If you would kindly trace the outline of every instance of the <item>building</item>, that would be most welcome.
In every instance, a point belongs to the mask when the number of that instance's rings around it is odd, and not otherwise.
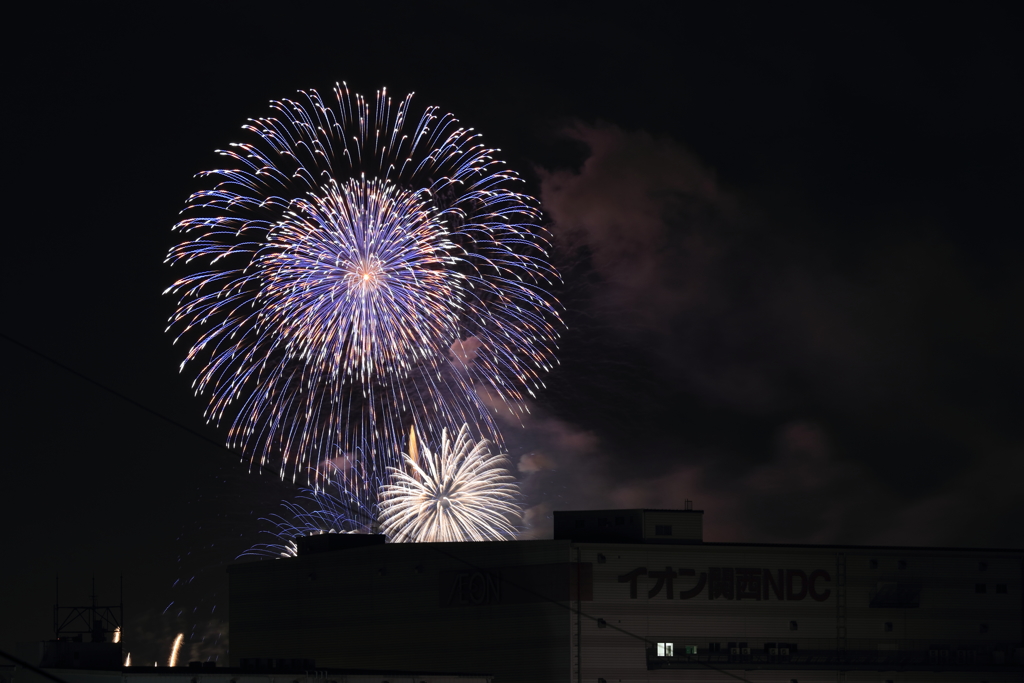
[[[496,682],[622,683],[668,681],[1006,681],[1021,681],[1024,552],[1020,550],[874,547],[703,542],[701,510],[611,510],[555,513],[554,540],[471,543],[384,544],[382,538],[333,535],[304,540],[297,557],[237,564],[229,567],[232,667],[266,657],[315,659],[319,667],[488,672]]]
[[[203,666],[201,662],[193,662],[188,666],[166,667],[134,666],[103,670],[76,667],[64,668],[44,668],[47,673],[66,683],[384,683],[491,683],[491,677],[480,675],[443,674],[414,671],[397,672],[388,670],[371,671],[298,668],[289,666],[232,668]],[[14,683],[56,683],[52,679],[23,667],[11,666],[8,680]],[[4,675],[4,668],[0,666],[0,676]]]

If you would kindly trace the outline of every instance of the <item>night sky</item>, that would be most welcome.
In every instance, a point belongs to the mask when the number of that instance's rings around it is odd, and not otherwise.
[[[995,547],[1024,547],[1024,273],[1024,169],[1024,65],[1016,4],[907,7],[838,3],[784,7],[732,4],[682,10],[631,3],[617,12],[580,8],[470,12],[454,6],[257,10],[252,3],[214,10],[116,11],[95,6],[25,19],[7,63],[6,208],[2,350],[4,354],[0,648],[50,637],[54,576],[61,576],[63,602],[85,601],[94,575],[101,602],[116,602],[118,577],[124,575],[128,649],[137,663],[165,660],[174,633],[186,632],[185,659],[224,656],[227,617],[225,564],[259,538],[260,521],[296,490],[220,448],[226,430],[205,425],[164,325],[174,303],[160,294],[174,277],[163,263],[178,210],[247,118],[265,115],[267,101],[344,80],[358,93],[415,91],[418,106],[437,105],[483,133],[540,198],[555,241],[567,325],[558,368],[522,423],[504,425],[510,456],[523,486],[527,537],[549,537],[551,509],[681,506],[688,499],[705,512],[706,540]]]

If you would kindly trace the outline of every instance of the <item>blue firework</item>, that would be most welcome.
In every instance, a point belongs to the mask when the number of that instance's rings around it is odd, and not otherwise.
[[[167,291],[178,299],[168,328],[188,347],[181,369],[195,372],[194,390],[207,400],[206,419],[229,423],[228,445],[247,454],[254,463],[317,481],[337,471],[364,500],[373,500],[372,484],[400,463],[400,436],[413,422],[436,434],[448,425],[468,424],[500,441],[492,411],[518,405],[538,388],[551,364],[561,322],[549,286],[556,281],[535,200],[515,189],[521,181],[474,132],[432,107],[413,117],[411,94],[395,105],[383,90],[372,103],[339,84],[329,104],[314,90],[270,104],[271,113],[243,125],[245,140],[220,151],[227,165],[198,175],[210,185],[190,197],[175,229],[183,240],[169,251],[167,262],[186,271]]]

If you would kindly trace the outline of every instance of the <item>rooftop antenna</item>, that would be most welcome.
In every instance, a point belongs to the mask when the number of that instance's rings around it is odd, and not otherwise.
[[[61,606],[59,598],[59,574],[55,583],[55,601],[53,615],[55,640],[82,642],[84,635],[89,634],[92,642],[108,642],[110,637],[119,629],[122,637],[117,640],[122,649],[122,662],[123,658],[123,574],[120,578],[120,602],[116,605],[98,605],[95,584],[95,577],[92,578],[91,604],[87,606]]]

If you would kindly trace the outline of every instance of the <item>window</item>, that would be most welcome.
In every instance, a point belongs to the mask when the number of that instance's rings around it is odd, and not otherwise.
[[[674,656],[673,651],[673,643],[657,643],[657,656],[662,657],[670,657]]]
[[[713,642],[709,643],[708,650],[710,652],[721,652],[721,642]]]
[[[904,570],[907,568],[907,564],[906,560],[898,560],[897,566],[898,565],[898,570]]]
[[[878,560],[876,559],[873,559],[869,560],[869,565],[870,569],[875,570],[878,568]]]
[[[598,527],[603,527],[608,526],[608,518],[599,518],[598,523]]]
[[[797,621],[794,620],[789,622],[789,628],[792,632],[798,630],[798,625]]]
[[[996,584],[996,593],[999,594],[1006,594],[1007,592],[1007,584]]]
[[[989,629],[987,624],[981,624],[979,630],[980,634],[987,634]]]
[[[684,645],[685,654],[690,655],[696,655],[698,649],[696,645]]]
[[[671,525],[655,525],[655,534],[659,536],[672,536],[672,529]]]
[[[983,594],[987,592],[987,585],[984,583],[979,583],[975,585],[975,592],[979,594]]]
[[[892,632],[893,630],[893,623],[891,622],[885,622],[884,625],[884,631],[887,632]]]
[[[979,562],[978,566],[978,570],[981,571],[986,571],[988,567],[987,562]]]

